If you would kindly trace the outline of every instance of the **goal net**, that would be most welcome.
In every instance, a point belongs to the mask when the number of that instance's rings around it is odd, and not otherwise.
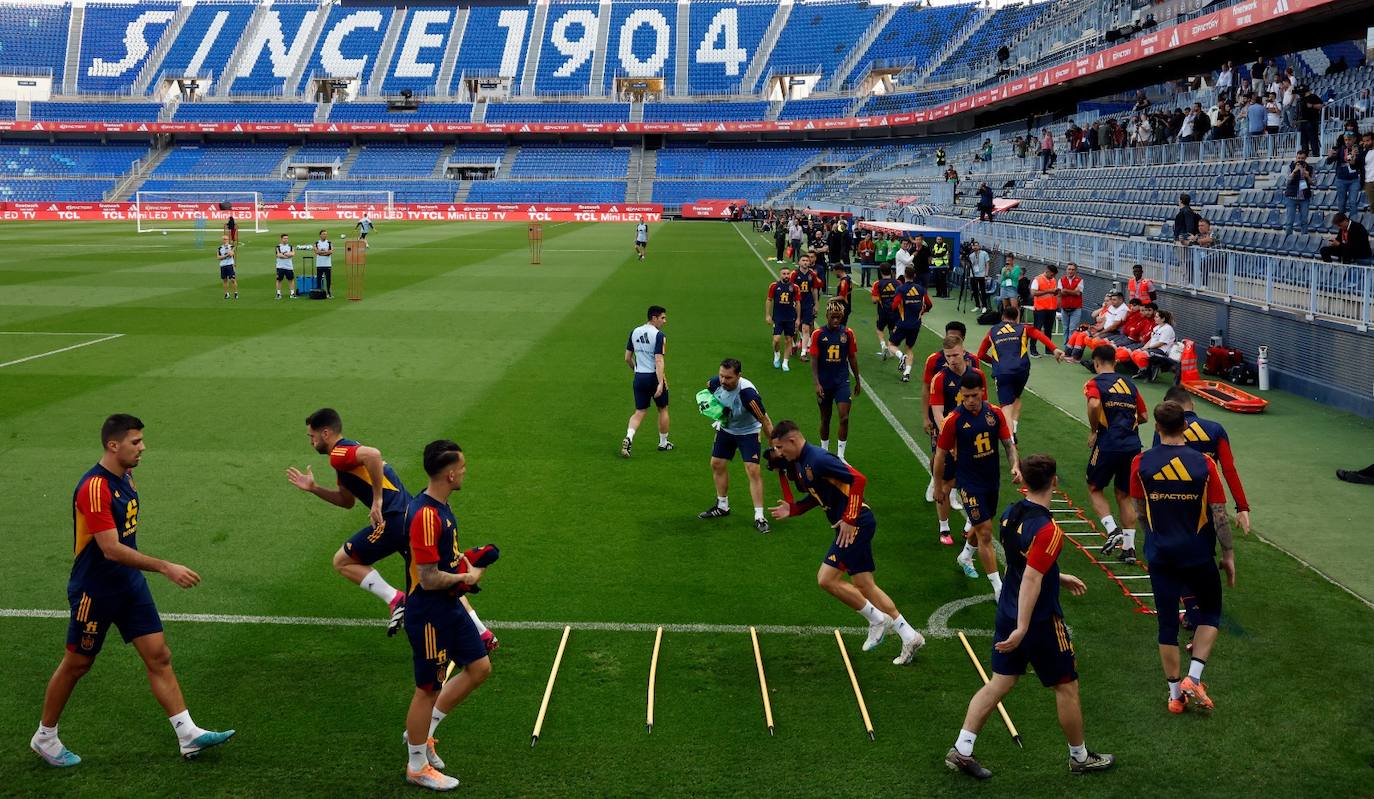
[[[394,198],[393,190],[306,190],[303,196],[307,217],[314,219],[351,219],[360,218],[364,212],[373,218],[388,219],[392,217]]]
[[[134,206],[138,232],[169,232],[204,231],[208,228],[217,230],[224,225],[228,217],[234,216],[239,231],[261,233],[268,231],[263,225],[261,197],[258,192],[137,191],[135,195]]]

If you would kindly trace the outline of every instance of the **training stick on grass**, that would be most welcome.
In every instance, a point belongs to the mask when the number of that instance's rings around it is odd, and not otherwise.
[[[866,731],[870,740],[874,740],[875,733],[863,696],[840,632],[837,628],[834,633],[850,681],[854,692]]]
[[[565,626],[547,684],[532,734],[531,747],[537,744],[563,655],[570,633],[570,626]]]
[[[774,735],[775,729],[764,669],[756,631],[754,627],[750,627],[750,633],[759,680],[767,728],[770,735]]]
[[[985,685],[990,681],[981,663],[975,654],[963,632],[959,630],[958,635],[968,655],[973,662]],[[1004,722],[1014,741],[1020,748],[1024,748],[1019,733],[1001,702],[997,702],[997,708]]]
[[[663,627],[657,627],[652,655],[648,681],[646,732],[651,734],[654,723],[656,670],[663,631]]]

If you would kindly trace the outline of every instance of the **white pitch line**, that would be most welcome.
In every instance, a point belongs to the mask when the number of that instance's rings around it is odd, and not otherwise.
[[[793,625],[728,625],[724,624],[519,621],[483,620],[486,625],[497,630],[541,630],[558,631],[568,626],[576,630],[612,632],[653,632],[662,627],[666,632],[712,634],[747,634],[751,626],[761,633],[806,636],[830,636],[837,627],[833,625],[819,626]],[[376,618],[180,613],[161,613],[161,619],[178,622],[224,624],[249,624],[324,627],[384,627],[386,619]],[[928,636],[938,638],[954,638],[958,631],[945,626],[949,616],[961,607],[992,598],[988,595],[958,601],[937,610],[928,623]],[[65,619],[71,614],[66,610],[23,608],[0,608],[0,618]],[[867,627],[840,628],[842,633],[855,636],[867,634]],[[964,629],[965,635],[991,637],[992,631]],[[959,605],[946,612],[953,605]]]
[[[1114,575],[1115,578],[1119,580],[1146,580],[1150,579],[1150,575]]]
[[[122,337],[125,334],[111,334],[100,338],[37,354],[18,359],[0,363],[0,368],[2,368],[27,362],[53,355],[89,346]]]
[[[105,332],[62,332],[40,331],[0,331],[0,335],[34,335],[63,336],[100,336],[113,335]],[[107,247],[109,245],[101,245]]]

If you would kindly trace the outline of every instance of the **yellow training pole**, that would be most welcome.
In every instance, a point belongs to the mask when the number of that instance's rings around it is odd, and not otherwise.
[[[657,628],[651,660],[648,685],[646,732],[652,733],[654,722],[656,675],[656,669],[659,655],[663,630],[661,626]]]
[[[560,665],[570,633],[570,626],[565,626],[544,694],[532,734],[531,747],[537,744]]]
[[[865,728],[870,740],[874,740],[874,729],[862,695],[861,690],[851,663],[843,640],[840,631],[836,628],[834,634],[855,695]]]
[[[968,655],[973,662],[985,685],[989,683],[989,678],[981,663],[975,654],[963,632],[959,630],[958,635]],[[1014,741],[1020,748],[1024,748],[1019,734],[1002,703],[998,701],[997,708]]]
[[[767,727],[770,736],[774,734],[775,728],[767,686],[765,674],[755,627],[750,627],[750,634],[755,658]]]

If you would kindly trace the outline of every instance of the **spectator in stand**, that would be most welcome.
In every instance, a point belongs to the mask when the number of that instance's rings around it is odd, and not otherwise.
[[[1184,243],[1191,245],[1207,248],[1214,248],[1217,242],[1213,230],[1211,222],[1204,218],[1198,217],[1198,230],[1197,234],[1188,238]]]
[[[1028,147],[1026,137],[1020,136],[1016,136],[1012,144],[1013,153],[1018,158],[1023,160],[1027,157]]]
[[[1226,102],[1221,102],[1218,107],[1218,112],[1215,124],[1209,131],[1209,138],[1213,140],[1229,139],[1235,137],[1236,127],[1236,120],[1230,104]]]
[[[1334,183],[1336,191],[1335,206],[1340,213],[1355,214],[1359,211],[1361,181],[1363,177],[1365,156],[1359,146],[1354,133],[1347,131],[1330,149],[1325,163],[1335,167],[1335,179]]]
[[[976,307],[975,312],[980,314],[989,311],[990,301],[988,296],[987,283],[989,267],[989,253],[975,240],[971,245],[969,272],[970,278],[970,285]]]
[[[1033,311],[1033,325],[1049,339],[1053,339],[1053,331],[1059,303],[1058,268],[1050,263],[1043,273],[1035,278],[1030,285]],[[1029,356],[1035,359],[1039,357],[1035,338],[1030,338]]]
[[[1042,174],[1047,174],[1049,170],[1053,168],[1057,157],[1054,148],[1054,138],[1049,128],[1043,128],[1040,145],[1040,154],[1042,161]]]
[[[1137,115],[1135,118],[1132,144],[1137,147],[1147,146],[1153,144],[1154,134],[1154,130],[1147,116]]]
[[[1284,110],[1274,92],[1268,92],[1263,103],[1265,114],[1265,132],[1270,135],[1277,134],[1282,128],[1284,117]]]
[[[1266,107],[1257,95],[1252,93],[1246,97],[1246,101],[1242,111],[1245,119],[1245,133],[1247,138],[1246,155],[1250,155],[1252,151],[1252,144],[1251,140],[1264,134],[1266,129]]]
[[[1191,198],[1189,194],[1183,193],[1178,198],[1179,210],[1173,221],[1173,236],[1175,240],[1181,241],[1198,233],[1198,222],[1200,217],[1191,207]]]
[[[1169,141],[1174,142],[1182,142],[1182,127],[1187,117],[1182,108],[1176,107],[1174,111],[1169,115],[1168,126],[1168,133]],[[1191,136],[1191,127],[1189,132]]]
[[[1333,62],[1329,64],[1325,72],[1326,77],[1343,73],[1349,69],[1349,67],[1342,54]]]
[[[1150,105],[1149,100],[1144,90],[1137,91],[1137,95],[1132,111],[1138,113],[1142,113],[1147,112]]]
[[[977,208],[980,221],[992,221],[994,206],[994,197],[993,190],[986,182],[982,182],[979,187]]]
[[[998,297],[999,305],[1009,304],[1018,309],[1021,307],[1018,289],[1019,283],[1023,275],[1023,269],[1015,263],[1015,257],[1011,254],[1007,254],[1002,268],[997,277],[999,288]]]
[[[1181,132],[1180,137],[1181,141],[1199,142],[1204,140],[1211,126],[1211,118],[1202,108],[1199,102],[1195,102],[1189,112],[1192,122],[1190,137],[1185,139]],[[1187,127],[1187,119],[1185,119],[1185,127]]]
[[[1299,86],[1296,91],[1296,95],[1301,98],[1298,102],[1298,114],[1300,137],[1300,146],[1309,153],[1318,153],[1320,148],[1319,129],[1323,109],[1325,105],[1321,97],[1310,91],[1304,86]]]
[[[1283,181],[1284,188],[1283,193],[1286,210],[1284,229],[1290,235],[1296,227],[1300,225],[1303,235],[1309,232],[1308,220],[1312,193],[1312,167],[1307,161],[1308,151],[1303,147],[1297,151],[1295,158],[1288,166]]]
[[[937,148],[935,152],[936,164],[938,166],[946,166],[946,154],[944,149],[942,146]]]
[[[1364,153],[1364,189],[1366,200],[1366,210],[1374,214],[1374,131],[1363,133],[1361,146]]]
[[[958,192],[959,174],[953,165],[950,165],[944,174],[944,181],[952,184],[952,190],[953,196],[958,197]]]
[[[1222,102],[1229,102],[1233,97],[1232,93],[1235,83],[1235,74],[1232,63],[1233,62],[1227,61],[1223,65],[1218,74],[1215,85],[1216,93],[1216,98],[1219,106]]]
[[[1333,258],[1343,264],[1366,263],[1371,259],[1371,247],[1368,232],[1364,226],[1353,220],[1343,213],[1336,213],[1332,221],[1338,232],[1330,239],[1329,245],[1320,248],[1320,256],[1324,262],[1332,262]]]
[[[993,146],[990,139],[985,139],[980,146],[979,151],[974,154],[974,160],[979,161],[988,162],[992,160]]]
[[[1266,83],[1271,83],[1276,82],[1279,78],[1279,71],[1276,62],[1272,59],[1265,59],[1264,64],[1264,79]]]
[[[1066,266],[1065,275],[1058,279],[1060,311],[1063,322],[1063,329],[1066,345],[1069,336],[1076,331],[1081,321],[1083,301],[1083,280],[1078,274],[1077,264],[1071,261]]]

